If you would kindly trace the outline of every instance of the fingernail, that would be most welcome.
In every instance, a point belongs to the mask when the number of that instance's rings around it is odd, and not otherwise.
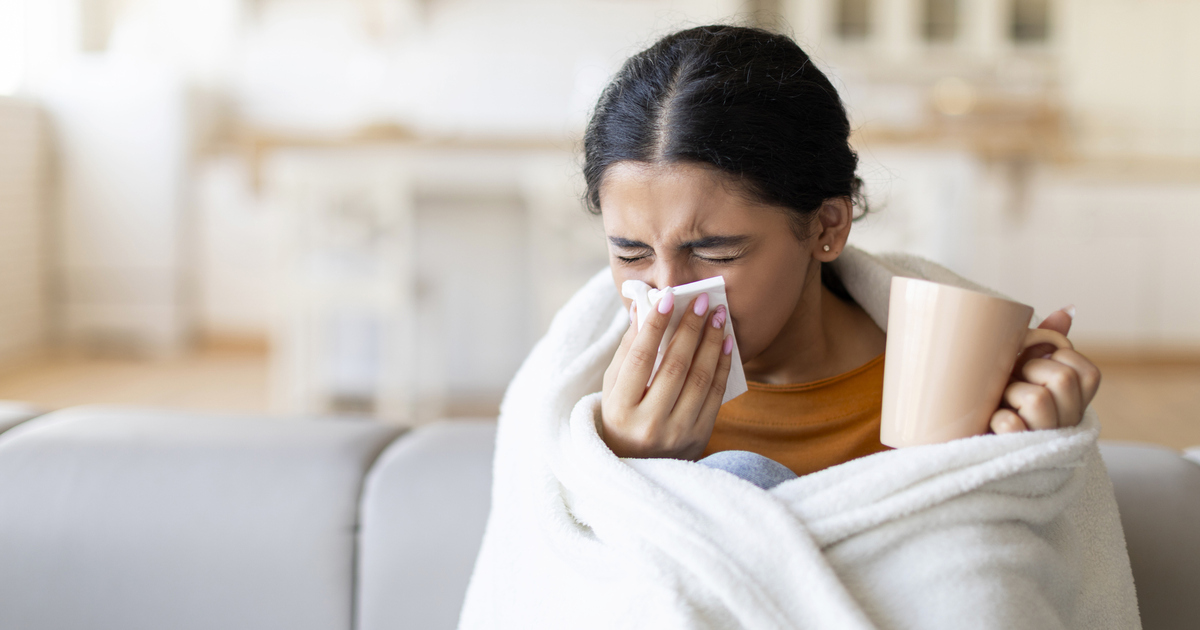
[[[694,304],[694,313],[697,315],[704,315],[708,309],[709,299],[707,293],[702,293],[696,300]]]
[[[1073,304],[1062,308],[1060,310],[1067,313],[1072,320],[1074,320],[1076,316],[1076,308]]]
[[[629,310],[630,320],[631,324],[634,324],[636,321],[636,313],[635,311],[636,307],[636,303],[632,303]]]
[[[732,335],[725,337],[723,346],[722,351],[724,355],[728,355],[732,352],[734,339]]]
[[[658,304],[658,311],[662,314],[670,313],[673,307],[674,295],[672,291],[667,291],[666,293],[661,299]]]
[[[722,328],[726,319],[726,308],[722,305],[717,307],[716,311],[712,318],[712,324],[714,328]]]

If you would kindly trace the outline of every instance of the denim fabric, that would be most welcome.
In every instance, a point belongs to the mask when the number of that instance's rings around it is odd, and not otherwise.
[[[726,471],[750,482],[764,489],[769,489],[783,482],[798,477],[794,472],[776,461],[761,455],[746,451],[733,450],[718,452],[702,459],[697,462],[709,467]]]

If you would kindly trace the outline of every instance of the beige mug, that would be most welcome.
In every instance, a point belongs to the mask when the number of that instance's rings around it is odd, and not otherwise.
[[[991,417],[999,405],[1018,356],[1026,349],[1042,343],[1064,348],[1062,336],[1052,331],[1028,328],[1034,312],[1030,306],[965,289],[913,278],[893,277],[890,294],[880,439],[884,445],[896,447],[938,443],[987,433]]]

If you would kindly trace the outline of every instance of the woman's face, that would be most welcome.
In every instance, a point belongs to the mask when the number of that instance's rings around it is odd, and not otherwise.
[[[812,250],[816,239],[799,240],[785,209],[758,204],[735,192],[734,183],[714,169],[690,163],[656,164],[621,162],[608,167],[599,192],[603,221],[608,243],[613,278],[618,290],[625,280],[638,279],[654,287],[676,286],[715,276],[724,276],[731,315],[743,363],[751,360],[769,347],[800,307],[805,285],[818,276]]]

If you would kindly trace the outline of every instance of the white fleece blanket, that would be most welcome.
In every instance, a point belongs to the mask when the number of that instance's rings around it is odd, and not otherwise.
[[[884,629],[1044,628],[1127,629],[1140,627],[1129,563],[1111,485],[1096,446],[1098,424],[1091,410],[1078,428],[971,439],[880,453],[789,481],[766,492],[728,473],[688,461],[616,458],[597,435],[601,378],[629,321],[607,271],[597,275],[564,307],[511,384],[501,410],[495,464],[492,512],[460,621],[461,629],[616,628]],[[964,280],[929,262],[905,256],[877,257],[849,248],[834,267],[848,290],[882,328],[886,325],[889,281],[897,274],[968,286]]]

